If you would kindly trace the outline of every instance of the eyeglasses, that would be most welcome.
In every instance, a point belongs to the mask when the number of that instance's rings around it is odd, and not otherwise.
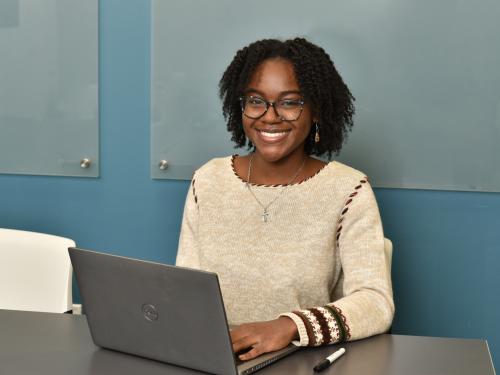
[[[266,114],[270,106],[272,106],[276,115],[283,121],[295,121],[300,117],[305,102],[301,99],[281,99],[275,102],[269,101],[257,96],[241,96],[240,100],[243,113],[246,117],[253,119],[258,119]]]

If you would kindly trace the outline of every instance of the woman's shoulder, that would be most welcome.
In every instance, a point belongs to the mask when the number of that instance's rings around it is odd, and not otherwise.
[[[331,161],[328,166],[331,172],[337,179],[341,179],[351,181],[356,181],[358,182],[364,180],[365,182],[369,181],[367,175],[363,172],[341,162],[337,161]]]
[[[232,171],[232,160],[233,156],[222,157],[214,158],[210,160],[197,169],[194,173],[193,179],[199,180],[210,179],[220,176],[222,174],[226,174]]]
[[[315,190],[320,189],[324,192],[324,199],[337,199],[339,196],[344,197],[353,193],[353,191],[359,190],[361,185],[361,187],[369,185],[368,177],[361,171],[338,161],[330,161],[315,177],[311,178],[311,186],[309,187]]]
[[[343,163],[337,161],[333,161],[328,164],[328,172],[323,186],[327,199],[337,199],[342,196],[344,200],[351,201],[353,197],[357,196],[356,200],[360,200],[360,196],[366,197],[368,199],[373,195],[371,186],[368,178],[364,172]]]

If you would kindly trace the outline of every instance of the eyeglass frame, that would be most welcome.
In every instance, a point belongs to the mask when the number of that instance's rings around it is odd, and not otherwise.
[[[254,120],[262,118],[268,111],[270,106],[274,108],[273,109],[277,117],[278,117],[283,121],[297,121],[300,117],[303,111],[305,100],[303,99],[296,100],[300,103],[300,111],[298,115],[295,119],[286,119],[281,116],[278,112],[275,105],[276,101],[268,101],[261,97],[254,97],[261,100],[266,104],[266,108],[265,110],[260,116],[256,117],[252,117],[248,115],[245,113],[244,102],[245,98],[250,98],[255,96],[251,95],[247,96],[243,95],[245,96],[240,96],[239,99],[243,115],[249,118]]]

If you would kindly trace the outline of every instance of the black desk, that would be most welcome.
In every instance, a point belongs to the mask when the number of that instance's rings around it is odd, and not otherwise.
[[[201,374],[198,372],[98,348],[92,342],[85,317],[76,315],[41,313],[0,310],[0,374],[76,375],[101,374],[129,374],[154,375],[159,374],[186,375]],[[457,375],[495,375],[486,340],[433,338],[427,337],[392,335],[380,335],[371,338],[341,345],[348,351],[335,364],[320,374],[353,375],[390,375],[394,374],[409,375],[415,374],[438,375],[450,374]],[[306,348],[258,372],[258,375],[313,374],[312,367],[340,346],[335,346],[319,348]]]

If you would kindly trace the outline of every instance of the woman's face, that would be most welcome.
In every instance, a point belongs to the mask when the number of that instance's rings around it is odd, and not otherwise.
[[[269,162],[283,161],[287,158],[298,153],[303,155],[305,141],[309,134],[313,119],[310,105],[305,103],[299,118],[293,121],[282,120],[276,113],[274,109],[270,107],[264,115],[257,119],[252,119],[242,114],[242,120],[245,134],[251,141],[256,148],[256,152],[265,160]],[[286,59],[278,58],[273,58],[264,61],[259,65],[251,78],[244,95],[259,98],[276,103],[282,99],[297,100],[303,99],[295,74],[292,63]]]

